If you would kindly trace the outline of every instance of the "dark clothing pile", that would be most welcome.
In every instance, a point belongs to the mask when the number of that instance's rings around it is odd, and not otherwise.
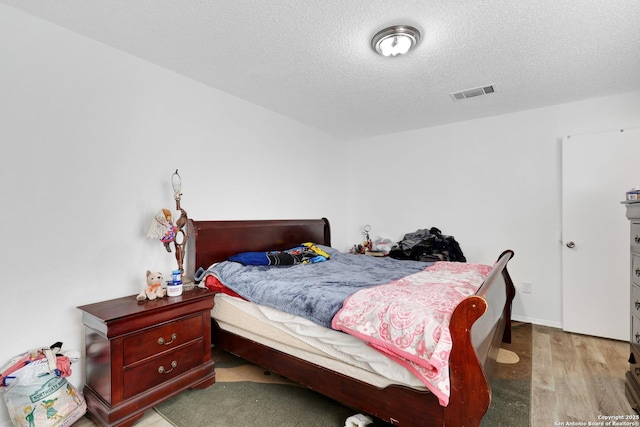
[[[405,234],[402,240],[393,247],[389,253],[389,256],[396,259],[405,260],[430,261],[443,261],[466,262],[466,260],[459,244],[453,236],[443,235],[441,231],[435,227],[428,229],[420,229],[415,232]]]

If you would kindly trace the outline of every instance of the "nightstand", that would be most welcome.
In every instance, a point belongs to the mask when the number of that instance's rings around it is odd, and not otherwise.
[[[211,356],[211,324],[210,311],[213,306],[213,292],[206,289],[195,288],[175,297],[166,297],[152,301],[137,301],[135,295],[78,307],[82,312],[82,318],[85,330],[86,366],[86,384],[83,391],[87,404],[89,416],[97,423],[106,426],[129,426],[142,417],[147,409],[189,388],[206,388],[215,382],[214,362]]]

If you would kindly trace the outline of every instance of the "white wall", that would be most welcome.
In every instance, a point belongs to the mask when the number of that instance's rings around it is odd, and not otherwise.
[[[350,171],[349,184],[349,237],[354,244],[362,239],[360,232],[365,224],[372,225],[372,234],[399,240],[405,233],[434,226],[457,238],[469,262],[492,263],[504,249],[511,248],[516,252],[509,268],[518,287],[523,281],[533,282],[532,294],[518,293],[514,305],[514,318],[557,327],[561,327],[561,169],[560,144],[562,136],[640,127],[640,92],[633,92],[431,128],[361,140],[349,145]],[[619,197],[623,199],[626,188],[621,188]]]
[[[147,268],[169,273],[175,261],[159,244],[144,237],[153,214],[161,207],[173,208],[169,175],[178,167],[183,178],[183,207],[196,219],[311,218],[326,216],[332,220],[334,245],[342,250],[361,240],[361,226],[371,224],[373,234],[399,240],[405,232],[434,225],[458,238],[470,262],[492,262],[502,249],[513,248],[517,254],[510,266],[515,282],[532,281],[535,293],[518,296],[514,307],[517,318],[560,327],[560,232],[560,138],[565,135],[640,126],[640,93],[636,92],[341,144],[310,128],[0,4],[0,178],[4,184],[0,205],[4,228],[0,256],[3,278],[0,318],[3,326],[0,365],[21,351],[62,340],[66,349],[82,349],[82,327],[76,306],[139,292]],[[82,365],[74,367],[73,383],[81,385]],[[8,424],[5,406],[0,404],[0,424]]]
[[[147,268],[169,274],[176,262],[172,254],[167,254],[160,242],[144,237],[153,216],[162,207],[174,209],[170,177],[177,167],[183,179],[183,207],[193,219],[331,218],[337,245],[345,247],[346,222],[345,160],[336,142],[323,133],[17,11],[0,4],[0,157],[1,207],[3,228],[0,255],[2,273],[0,366],[19,353],[61,340],[66,350],[83,348],[79,305],[136,293],[142,288]],[[80,385],[83,366],[74,365],[73,383]],[[0,403],[0,425],[8,420],[5,405]],[[318,174],[328,164],[331,172]]]

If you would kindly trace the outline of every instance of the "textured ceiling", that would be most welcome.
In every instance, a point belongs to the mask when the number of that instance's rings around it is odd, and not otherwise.
[[[0,2],[41,18],[327,132],[339,138],[350,139],[397,132],[640,89],[640,0],[433,0],[235,0],[231,1],[201,0],[0,0]],[[370,48],[371,37],[383,27],[405,23],[419,29],[423,36],[416,50],[403,57],[383,58]],[[453,103],[449,93],[492,83],[496,93]]]

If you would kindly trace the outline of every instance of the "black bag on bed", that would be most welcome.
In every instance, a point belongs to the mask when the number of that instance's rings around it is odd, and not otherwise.
[[[434,261],[443,261],[466,262],[466,258],[464,256],[460,246],[453,236],[443,235],[438,228],[434,227],[427,229],[420,229],[413,233],[405,234],[404,238],[388,252],[390,257],[403,260]]]

